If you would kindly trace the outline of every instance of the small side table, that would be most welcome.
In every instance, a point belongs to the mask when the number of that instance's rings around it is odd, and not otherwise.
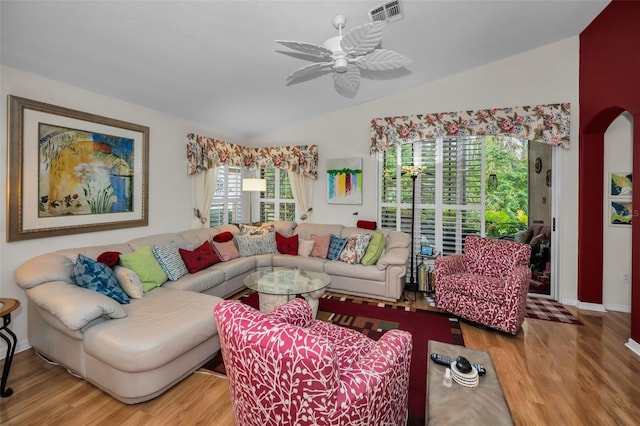
[[[10,388],[6,388],[7,381],[13,357],[17,343],[17,337],[8,327],[11,322],[11,313],[20,306],[20,302],[16,299],[4,298],[0,298],[0,317],[2,318],[2,322],[0,326],[0,336],[7,344],[7,348],[2,375],[0,383],[0,397],[6,397],[11,396],[14,391]]]

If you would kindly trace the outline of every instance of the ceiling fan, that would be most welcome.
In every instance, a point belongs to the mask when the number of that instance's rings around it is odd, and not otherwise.
[[[410,59],[394,51],[377,48],[382,40],[382,32],[384,24],[380,22],[368,23],[350,30],[343,35],[342,31],[346,23],[346,16],[338,15],[332,19],[333,26],[338,30],[338,35],[325,41],[322,46],[310,43],[278,40],[276,42],[296,51],[305,54],[304,59],[316,61],[295,71],[286,78],[287,85],[293,84],[308,80],[333,71],[334,85],[337,92],[345,97],[354,98],[359,88],[361,75],[360,70],[379,71],[388,71],[402,68],[411,63]]]

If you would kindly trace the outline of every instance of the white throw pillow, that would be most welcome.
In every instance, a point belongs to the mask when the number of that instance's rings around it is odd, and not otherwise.
[[[309,257],[312,251],[315,244],[315,241],[311,240],[306,240],[299,238],[298,245],[298,255],[301,256]]]
[[[142,283],[140,279],[136,273],[132,270],[121,266],[115,266],[113,269],[117,280],[120,286],[130,298],[142,298],[144,293]]]

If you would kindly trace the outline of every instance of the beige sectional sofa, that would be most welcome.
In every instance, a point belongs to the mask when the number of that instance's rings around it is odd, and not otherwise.
[[[318,258],[270,253],[233,259],[166,283],[146,293],[142,299],[131,299],[130,304],[119,304],[108,296],[74,285],[70,275],[79,253],[93,259],[107,251],[130,253],[145,245],[164,245],[173,240],[180,248],[192,249],[222,232],[229,231],[237,235],[239,229],[231,224],[217,227],[143,237],[119,244],[67,249],[34,257],[20,266],[14,273],[15,282],[26,292],[28,299],[28,332],[30,345],[42,355],[66,368],[71,373],[92,383],[122,402],[131,404],[148,400],[161,394],[200,367],[220,349],[212,308],[221,300],[243,289],[245,275],[261,267],[282,266],[323,271],[331,276],[330,290],[338,292],[387,300],[398,300],[402,294],[410,241],[408,235],[395,231],[377,230],[385,235],[385,250],[375,265],[365,266]],[[347,236],[356,233],[368,233],[372,231],[329,224],[301,224],[297,227],[295,222],[277,222],[274,229],[284,235],[298,234],[300,238],[308,239],[311,234]]]

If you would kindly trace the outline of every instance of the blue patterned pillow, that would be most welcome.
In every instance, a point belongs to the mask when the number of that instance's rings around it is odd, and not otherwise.
[[[337,260],[339,257],[348,240],[348,237],[341,238],[331,233],[330,239],[330,243],[328,252],[327,259],[332,260]]]
[[[154,245],[152,249],[153,254],[156,259],[166,274],[169,280],[175,281],[188,273],[186,266],[178,250],[178,247],[173,240],[164,246],[160,246]]]
[[[128,304],[130,300],[126,293],[122,289],[119,285],[117,280],[111,268],[104,264],[93,260],[79,253],[71,273],[71,278],[75,284],[81,287],[96,291],[110,297],[119,303],[124,304]]]

